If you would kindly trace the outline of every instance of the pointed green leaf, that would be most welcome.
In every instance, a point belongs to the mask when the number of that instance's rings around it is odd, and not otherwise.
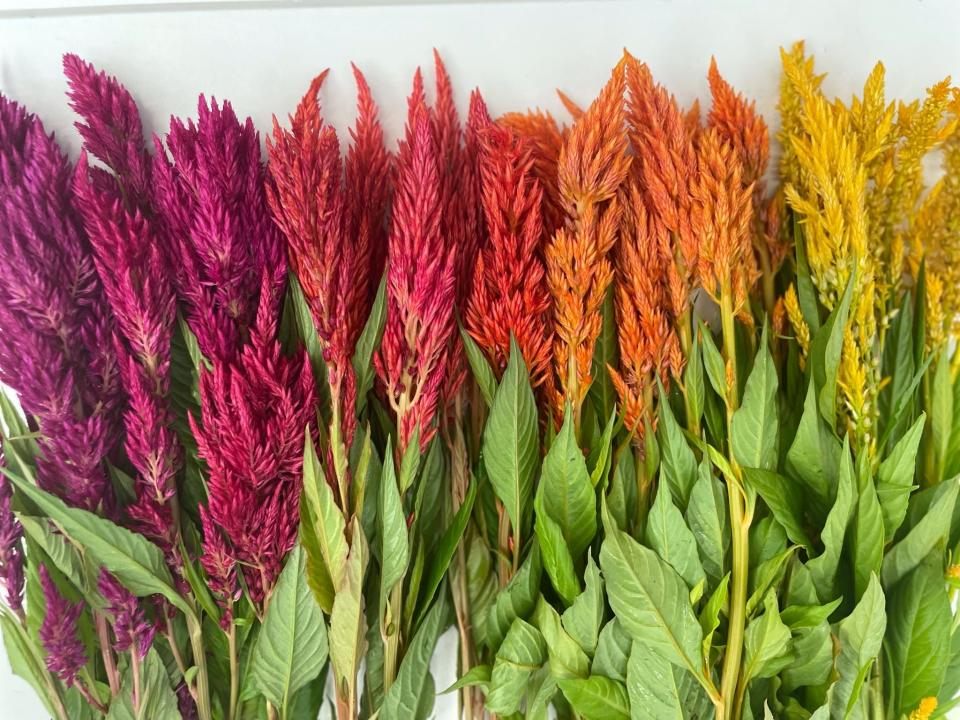
[[[356,410],[358,417],[365,407],[367,396],[373,385],[374,375],[373,356],[380,345],[386,319],[386,272],[380,280],[371,311],[363,330],[357,341],[352,362],[355,375],[357,405]]]
[[[804,529],[803,509],[804,505],[804,496],[802,488],[797,484],[772,471],[746,467],[742,468],[745,484],[757,492],[786,532],[791,541],[810,548],[812,544]]]
[[[864,681],[879,653],[887,622],[884,595],[877,577],[873,576],[859,602],[849,616],[839,623],[839,654],[836,660],[836,669],[839,676],[831,691],[829,718],[844,720],[849,717],[859,697]]]
[[[673,414],[666,394],[660,385],[660,400],[659,407],[660,427],[658,433],[661,451],[661,482],[665,480],[682,511],[687,508],[691,491],[697,479],[697,462],[693,452],[689,446],[683,433]]]
[[[687,526],[679,510],[674,506],[669,489],[665,485],[660,485],[647,519],[645,535],[646,544],[657,552],[662,559],[671,565],[684,580],[690,589],[705,579],[705,574],[698,555],[696,541],[693,534]]]
[[[630,705],[626,687],[621,683],[603,676],[598,675],[585,678],[571,678],[558,680],[558,685],[576,713],[586,720],[630,720]]]
[[[560,617],[556,610],[541,597],[535,609],[533,619],[546,644],[549,664],[553,677],[558,678],[586,677],[589,673],[590,660],[574,639],[563,629]]]
[[[524,620],[518,618],[513,621],[497,653],[491,674],[490,687],[486,700],[486,706],[489,712],[501,715],[507,715],[517,712],[531,676],[546,661],[546,645],[539,631]]]
[[[764,613],[750,622],[746,629],[744,639],[744,666],[742,671],[747,681],[757,678],[773,677],[791,663],[791,631],[782,621],[780,617],[775,592],[769,592],[764,601]]]
[[[822,419],[817,408],[814,384],[810,381],[804,402],[803,413],[793,441],[786,455],[785,469],[789,476],[802,482],[813,495],[812,500],[820,508],[830,508],[830,488],[835,485],[841,445]]]
[[[776,396],[778,385],[777,371],[769,349],[767,327],[765,323],[761,337],[760,346],[751,371],[747,379],[741,405],[733,415],[731,423],[731,444],[734,456],[741,467],[774,470],[778,463],[779,421]]]
[[[466,357],[470,365],[474,378],[488,408],[492,407],[497,385],[494,373],[485,355],[479,346],[465,329],[461,327],[460,332],[463,342]]]
[[[572,411],[568,403],[561,429],[544,458],[537,494],[542,499],[543,509],[560,528],[573,557],[578,557],[592,540],[596,533],[597,523],[596,499],[583,453],[577,442]]]
[[[585,583],[585,590],[575,598],[571,606],[565,610],[562,616],[563,627],[577,642],[586,653],[593,656],[597,646],[601,626],[603,622],[605,606],[604,585],[599,569],[590,554],[584,575]]]
[[[351,544],[342,583],[337,589],[330,618],[330,627],[328,637],[330,657],[337,685],[341,686],[345,683],[354,683],[363,649],[366,626],[364,617],[363,580],[368,561],[368,553],[366,541],[358,519],[355,517],[350,524],[350,540]]]
[[[885,535],[884,542],[890,542],[903,521],[907,511],[910,493],[915,487],[914,482],[916,467],[916,457],[926,418],[925,414],[921,414],[910,428],[896,444],[888,457],[880,464],[877,474],[877,483],[876,490],[882,512]]]
[[[591,674],[595,675],[599,674],[622,682],[626,680],[627,672],[627,666],[633,641],[627,633],[621,627],[618,619],[614,616],[603,628],[600,632],[591,668]]]
[[[920,564],[930,551],[948,537],[951,521],[958,492],[958,479],[942,482],[936,489],[934,498],[927,513],[903,538],[892,547],[883,559],[882,579],[885,587],[892,587],[901,578]]]
[[[691,492],[689,504],[686,511],[686,521],[696,541],[704,571],[714,587],[726,573],[727,555],[730,542],[727,518],[727,504],[724,484],[713,475],[709,461],[705,457],[699,465],[697,480]]]
[[[385,454],[386,460],[383,464],[380,491],[380,503],[378,516],[380,521],[378,529],[381,546],[381,604],[390,593],[396,584],[402,580],[406,572],[410,557],[408,530],[393,464],[391,443],[388,438]]]

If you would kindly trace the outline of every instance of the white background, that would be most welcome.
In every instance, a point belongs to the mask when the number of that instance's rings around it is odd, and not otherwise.
[[[405,97],[416,65],[430,71],[434,45],[443,53],[463,111],[470,88],[479,86],[494,114],[537,105],[567,119],[553,91],[558,87],[583,104],[595,95],[625,47],[648,63],[684,104],[708,96],[705,74],[713,53],[725,78],[757,101],[759,109],[774,125],[779,68],[778,47],[805,38],[821,72],[829,71],[825,91],[846,97],[858,90],[877,58],[886,63],[888,97],[913,97],[948,74],[960,75],[960,4],[957,0],[704,2],[656,0],[644,2],[513,2],[458,4],[442,2],[408,5],[389,0],[367,4],[288,0],[173,2],[86,0],[0,0],[0,90],[40,115],[74,156],[80,146],[65,99],[59,56],[71,50],[121,78],[137,98],[149,131],[162,130],[170,114],[194,115],[199,91],[232,101],[239,114],[250,114],[262,132],[269,129],[272,112],[282,117],[294,108],[313,76],[328,66],[332,71],[323,93],[325,115],[343,131],[353,120],[354,86],[348,63],[354,60],[365,72],[381,108],[391,142],[402,129]],[[26,683],[11,676],[5,658],[0,659],[0,717],[28,720],[45,716]],[[434,663],[438,688],[449,686],[455,671],[455,637],[444,637]],[[451,696],[438,699],[437,716],[452,719],[455,706]]]

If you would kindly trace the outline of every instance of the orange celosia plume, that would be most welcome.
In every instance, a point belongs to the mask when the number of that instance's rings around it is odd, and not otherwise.
[[[591,383],[591,369],[594,347],[601,328],[601,307],[614,273],[608,255],[615,242],[621,214],[615,195],[629,172],[630,158],[627,152],[628,141],[624,129],[624,68],[622,62],[614,71],[610,80],[566,138],[558,162],[559,189],[566,215],[565,225],[556,232],[546,249],[547,277],[555,308],[555,363],[562,390],[557,403],[560,408],[568,400],[577,412]]]
[[[473,290],[466,312],[467,329],[483,350],[500,376],[509,360],[511,334],[515,337],[529,370],[532,386],[544,386],[548,397],[552,394],[550,298],[541,253],[541,245],[544,237],[541,207],[542,190],[535,176],[533,153],[530,143],[503,126],[493,125],[483,134],[481,144],[481,165],[483,210],[489,239],[477,258]]]

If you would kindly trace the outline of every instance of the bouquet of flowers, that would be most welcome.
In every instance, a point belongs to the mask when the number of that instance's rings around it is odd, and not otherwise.
[[[463,717],[606,720],[746,718],[917,720],[946,716],[960,690],[960,502],[960,91],[944,79],[916,101],[887,100],[881,63],[850,102],[826,98],[812,59],[799,44],[782,52],[778,166],[771,168],[768,124],[711,63],[709,109],[683,108],[640,60],[625,52],[597,97],[583,108],[562,93],[566,122],[537,109],[494,116],[476,89],[461,120],[448,73],[436,52],[432,75],[414,74],[403,136],[394,150],[386,145],[372,90],[356,66],[357,112],[345,149],[320,108],[325,70],[285,121],[275,117],[263,159],[259,133],[226,102],[200,96],[196,119],[172,118],[168,131],[147,140],[133,95],[117,80],[71,54],[63,62],[84,150],[72,163],[34,114],[0,94],[0,630],[13,671],[34,688],[53,719],[314,719],[326,705],[338,719],[426,720],[438,692],[429,665],[439,636],[453,624],[459,639],[457,693]],[[935,184],[925,182],[932,158],[943,165]]]

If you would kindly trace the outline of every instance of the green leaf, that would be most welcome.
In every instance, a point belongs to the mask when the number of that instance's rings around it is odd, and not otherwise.
[[[812,544],[804,529],[803,509],[805,500],[802,488],[797,484],[772,471],[746,467],[742,468],[745,484],[757,492],[786,532],[791,541],[810,548]]]
[[[599,486],[605,487],[607,478],[610,471],[613,432],[616,424],[616,414],[611,414],[608,420],[603,433],[600,437],[599,441],[594,447],[590,457],[593,465],[590,476],[591,485],[595,488]]]
[[[26,681],[33,689],[48,711],[51,717],[57,717],[47,693],[48,691],[46,682],[47,672],[42,662],[43,652],[41,648],[34,647],[24,629],[11,613],[5,610],[0,610],[0,629],[4,646],[12,673]]]
[[[421,615],[426,612],[426,608],[430,605],[460,543],[471,515],[477,492],[476,483],[471,480],[463,501],[445,531],[431,557],[428,573],[422,585],[427,591],[421,591],[423,596],[424,610]],[[420,625],[419,619],[415,625]]]
[[[422,720],[429,716],[434,700],[433,680],[429,671],[430,661],[440,634],[444,628],[449,610],[446,592],[442,592],[425,617],[404,656],[395,680],[386,694],[380,716],[386,720]],[[423,704],[424,700],[429,700],[428,705]]]
[[[539,458],[539,431],[536,404],[522,356],[515,340],[511,338],[511,353],[505,373],[496,393],[484,431],[483,444],[483,460],[487,475],[497,496],[504,505],[516,535],[521,536]]]
[[[764,600],[764,613],[750,622],[746,629],[744,639],[744,666],[742,671],[747,681],[757,678],[766,678],[773,677],[790,664],[793,658],[791,654],[791,633],[789,628],[782,622],[777,605],[776,594],[771,591]]]
[[[910,493],[914,488],[914,481],[916,466],[916,456],[926,420],[925,414],[921,414],[910,428],[896,444],[889,455],[880,465],[878,470],[876,491],[881,508],[885,533],[884,543],[891,541],[902,523],[907,511]]]
[[[461,327],[460,332],[462,338],[466,356],[472,371],[475,381],[488,408],[492,407],[497,387],[496,378],[493,371],[482,350],[467,331]]]
[[[693,452],[689,446],[683,433],[672,412],[666,393],[660,384],[660,398],[659,407],[660,427],[658,433],[661,451],[661,481],[665,481],[683,511],[687,508],[691,491],[697,479],[697,462]]]
[[[793,231],[797,270],[797,289],[798,299],[802,314],[813,335],[820,328],[820,320],[816,289],[813,283],[806,256],[805,243],[801,224],[796,214],[792,214]]]
[[[630,705],[626,687],[621,683],[598,674],[587,678],[575,678],[559,679],[558,685],[575,711],[586,720],[630,720]]]
[[[699,662],[702,639],[702,631],[689,602],[689,589],[676,571],[653,551],[639,544],[623,532],[611,527],[606,527],[606,536],[601,549],[600,563],[606,581],[610,604],[624,628],[636,641],[644,643],[662,658],[695,672]]]
[[[193,615],[193,611],[175,589],[161,550],[141,535],[133,533],[91,513],[81,509],[68,507],[58,498],[29,483],[11,472],[7,474],[20,492],[27,496],[43,512],[70,538],[80,545],[134,594],[141,597],[149,595],[160,594],[187,615]]]
[[[833,601],[822,605],[789,605],[780,613],[782,621],[795,631],[800,629],[813,628],[828,620],[831,615],[841,603],[842,598],[838,598]]]
[[[485,692],[487,692],[491,677],[491,667],[488,665],[476,665],[469,670],[464,674],[454,683],[440,694],[446,694],[467,687],[480,687]]]
[[[556,678],[587,677],[590,669],[590,660],[575,640],[563,629],[560,617],[556,610],[541,597],[534,612],[534,621],[546,644],[551,675]]]
[[[679,510],[674,506],[669,489],[663,485],[659,485],[654,503],[648,514],[645,533],[646,544],[657,552],[659,556],[673,567],[691,589],[706,578],[698,556],[697,545],[694,535],[687,526]]]
[[[356,410],[359,417],[365,407],[368,394],[373,385],[374,375],[373,356],[381,341],[386,319],[386,272],[380,281],[371,311],[363,330],[357,341],[352,362],[355,375],[357,405]]]
[[[698,476],[691,492],[690,499],[686,512],[686,521],[696,541],[704,570],[712,586],[715,586],[726,573],[727,555],[730,542],[730,535],[728,531],[725,490],[723,483],[713,475],[709,461],[705,458],[699,465]]]
[[[849,616],[839,624],[839,654],[836,660],[836,669],[839,677],[833,687],[830,702],[830,718],[844,720],[849,717],[859,697],[863,683],[879,653],[886,626],[885,600],[879,581],[873,576],[859,602]]]
[[[581,591],[578,576],[574,566],[574,561],[560,527],[542,507],[542,496],[538,494],[535,503],[535,531],[542,554],[544,568],[553,586],[565,604],[569,606]]]
[[[390,593],[396,584],[403,579],[409,562],[410,554],[408,531],[392,458],[393,456],[390,439],[388,439],[384,456],[386,460],[382,467],[380,504],[378,515],[380,521],[378,529],[381,543],[381,604]]]
[[[297,545],[290,553],[273,592],[252,659],[253,680],[264,695],[284,715],[295,693],[320,674],[327,660],[328,648],[326,629],[322,610],[315,600],[306,582],[304,552]]]
[[[537,493],[542,500],[543,509],[559,526],[572,556],[578,557],[593,539],[597,529],[596,499],[584,456],[576,438],[572,409],[568,402],[562,427],[543,460],[542,470]]]
[[[709,666],[710,652],[712,647],[713,635],[720,623],[720,614],[727,602],[730,574],[728,572],[718,585],[702,609],[699,620],[703,634],[702,655],[705,667]]]
[[[683,720],[710,717],[705,695],[689,671],[663,662],[661,658],[640,642],[634,642],[630,654],[626,680],[632,720]]]
[[[856,597],[860,596],[865,589],[872,574],[879,573],[883,557],[884,530],[883,526],[882,513],[872,477],[866,474],[862,478],[852,532],[853,560]],[[848,451],[845,447],[842,465],[850,463]]]
[[[548,668],[542,668],[532,674],[527,690],[527,698],[524,709],[524,720],[548,720],[551,702],[556,699],[563,700],[562,696],[557,697],[558,689],[556,680],[549,672]]]
[[[898,583],[889,600],[889,622],[885,638],[884,685],[892,700],[892,706],[896,716],[909,714],[924,697],[935,696],[939,693],[950,658],[950,634],[944,630],[951,626],[952,618],[950,602],[943,579],[942,562],[939,552],[935,551]]]
[[[760,346],[751,371],[746,382],[741,406],[734,412],[731,423],[731,447],[737,462],[744,468],[757,468],[770,471],[776,469],[778,456],[779,422],[776,397],[778,382],[775,364],[770,354],[767,327],[765,323],[761,337]]]
[[[90,594],[91,589],[88,582],[82,558],[74,546],[69,543],[62,535],[52,532],[44,518],[39,518],[18,514],[17,517],[26,537],[38,545],[61,573],[77,588],[86,595]]]
[[[699,327],[704,363],[708,379],[715,392],[721,399],[725,400],[727,396],[726,364],[714,340],[713,335],[709,328],[701,322]]]
[[[618,347],[615,313],[614,293],[612,285],[606,293],[601,311],[601,329],[595,345],[591,363],[591,375],[593,379],[589,389],[589,395],[599,417],[606,418],[615,412],[617,397],[607,367],[618,367]]]
[[[546,646],[542,636],[536,628],[518,617],[513,622],[497,652],[491,676],[490,687],[486,700],[487,711],[501,715],[507,715],[517,712],[531,676],[546,660]]]
[[[833,641],[830,626],[826,621],[814,627],[802,631],[793,639],[793,645],[795,660],[783,672],[781,676],[785,689],[791,692],[798,687],[823,685],[828,679],[833,668]]]
[[[932,448],[936,465],[936,475],[927,479],[932,483],[940,482],[944,477],[944,468],[947,462],[947,454],[954,421],[953,392],[949,353],[942,349],[940,353],[932,378],[930,417],[930,435]]]
[[[132,703],[133,683],[132,673],[130,667],[124,672],[121,693],[111,704],[107,716],[107,720],[179,720],[181,716],[176,695],[172,691],[163,662],[155,648],[151,648],[141,664],[139,708],[135,710]]]
[[[936,489],[934,497],[927,513],[903,538],[892,547],[883,559],[882,574],[883,583],[888,588],[893,586],[901,578],[920,564],[929,552],[948,537],[952,517],[958,491],[958,479],[942,482]]]
[[[342,581],[348,551],[348,547],[344,535],[345,525],[343,511],[338,507],[331,488],[326,479],[312,440],[309,427],[305,431],[303,465],[303,501],[309,511],[309,518],[312,522],[309,536],[319,554],[331,588],[336,588]],[[327,582],[314,571],[312,586],[315,592],[327,588]],[[332,604],[332,597],[328,599]]]
[[[813,380],[819,389],[818,406],[821,414],[831,429],[836,429],[836,408],[837,404],[836,393],[838,372],[844,332],[846,328],[856,275],[855,270],[850,275],[842,297],[823,325],[813,336],[810,349],[810,361]]]
[[[625,681],[627,673],[627,666],[633,641],[630,637],[622,628],[618,619],[614,616],[603,628],[600,632],[591,668],[591,674],[595,675],[599,674],[620,681]]]
[[[835,596],[836,576],[847,530],[854,513],[856,500],[854,481],[849,463],[844,463],[838,478],[837,494],[835,502],[829,513],[820,538],[825,550],[806,564],[821,600]]]
[[[840,443],[821,418],[816,403],[815,387],[812,381],[808,385],[801,419],[793,441],[786,455],[785,468],[789,476],[802,482],[813,495],[811,499],[818,508],[830,508],[830,488],[834,486],[841,449]]]
[[[368,561],[368,551],[366,541],[358,518],[354,517],[350,525],[350,547],[342,583],[336,590],[330,621],[330,627],[328,637],[330,657],[338,687],[355,683],[366,631],[363,609],[363,580]]]
[[[699,332],[693,340],[684,373],[684,387],[689,409],[694,417],[687,419],[687,426],[691,427],[691,421],[698,425],[703,415],[705,403],[705,387],[704,370]]]
[[[490,606],[484,623],[488,645],[491,649],[498,647],[516,619],[528,617],[533,611],[539,596],[542,565],[539,547],[534,544],[518,571],[508,583],[506,587],[497,594],[494,603]]]
[[[600,572],[591,555],[588,555],[586,570],[584,574],[585,582],[585,590],[575,598],[571,606],[565,610],[562,616],[563,627],[577,642],[586,653],[592,656],[596,650],[605,609],[604,586]]]

